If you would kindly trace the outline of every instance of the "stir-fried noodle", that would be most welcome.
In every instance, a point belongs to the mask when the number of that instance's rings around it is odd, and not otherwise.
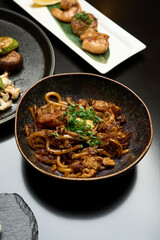
[[[85,178],[94,177],[98,172],[107,168],[111,168],[115,166],[115,158],[120,158],[125,154],[129,152],[129,143],[130,133],[124,129],[125,121],[126,123],[125,116],[121,114],[120,108],[113,103],[107,102],[100,100],[88,99],[90,100],[81,99],[75,103],[70,97],[66,97],[66,101],[62,101],[61,96],[55,92],[48,92],[45,96],[46,105],[39,107],[35,105],[29,108],[33,119],[33,124],[29,124],[25,125],[25,132],[29,146],[35,150],[34,154],[36,159],[42,163],[51,166],[51,171],[58,171],[66,177]],[[57,98],[57,102],[50,100],[53,96]]]

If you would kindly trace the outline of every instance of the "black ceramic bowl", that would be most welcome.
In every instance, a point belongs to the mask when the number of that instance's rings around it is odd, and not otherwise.
[[[15,120],[15,136],[17,145],[23,157],[35,168],[43,173],[56,178],[86,181],[114,177],[123,174],[135,166],[142,158],[146,153],[150,146],[152,141],[153,133],[151,118],[147,108],[143,102],[135,93],[125,86],[115,81],[102,76],[85,73],[71,73],[67,74],[58,74],[44,78],[33,85],[24,93],[17,108]],[[131,133],[130,147],[130,152],[122,157],[121,159],[116,159],[115,167],[101,171],[94,177],[88,179],[76,178],[68,178],[64,177],[58,172],[51,172],[49,167],[36,160],[34,156],[34,150],[28,146],[23,130],[25,124],[33,122],[28,108],[34,104],[40,106],[45,104],[44,95],[50,91],[56,91],[62,96],[63,100],[68,96],[71,96],[74,101],[82,98],[87,99],[92,98],[114,103],[120,107],[122,112],[126,116],[127,126],[128,129]]]

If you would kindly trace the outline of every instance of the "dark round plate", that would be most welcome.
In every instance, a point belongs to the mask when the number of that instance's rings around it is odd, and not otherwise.
[[[150,114],[147,108],[141,99],[131,90],[125,86],[115,81],[102,76],[84,73],[71,73],[69,74],[59,74],[47,77],[41,80],[28,89],[21,99],[16,111],[15,124],[15,136],[17,145],[23,157],[35,168],[43,173],[57,178],[68,179],[58,172],[51,172],[49,167],[36,160],[34,156],[34,150],[30,148],[27,142],[26,137],[24,134],[24,125],[33,122],[28,108],[34,104],[38,106],[44,105],[45,103],[44,97],[46,92],[53,91],[57,91],[62,97],[64,101],[67,96],[71,96],[74,101],[82,98],[87,99],[92,98],[114,103],[120,107],[123,114],[125,115],[127,123],[127,128],[131,133],[131,138],[129,147],[131,151],[120,159],[115,159],[115,167],[101,171],[93,178],[86,179],[76,178],[70,180],[94,180],[114,177],[126,172],[135,166],[142,158],[145,155],[151,144],[153,134],[152,125]]]
[[[21,97],[25,91],[33,84],[40,79],[53,74],[55,65],[55,57],[53,48],[46,34],[42,31],[40,27],[30,20],[23,16],[14,12],[0,8],[0,36],[9,36],[15,38],[19,43],[19,47],[17,51],[23,56],[24,63],[23,68],[18,71],[10,73],[9,78],[14,82],[16,87],[21,87]],[[13,118],[14,118],[17,105],[20,99],[20,98],[12,103],[12,107],[4,112],[0,112],[0,124],[1,124]]]

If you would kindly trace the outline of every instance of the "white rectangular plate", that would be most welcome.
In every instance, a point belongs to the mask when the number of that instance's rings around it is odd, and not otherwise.
[[[92,6],[84,0],[79,0],[80,5],[84,11],[92,13],[98,20],[98,31],[108,34],[110,36],[109,40],[110,52],[110,56],[106,64],[100,63],[94,60],[89,56],[81,49],[74,44],[64,33],[63,31],[52,16],[47,7],[44,6],[40,7],[34,7],[32,0],[12,0],[15,2],[34,18],[41,24],[45,27],[52,33],[80,56],[98,71],[103,74],[108,72],[116,66],[130,57],[146,48],[146,46],[141,42],[133,36],[119,26]]]

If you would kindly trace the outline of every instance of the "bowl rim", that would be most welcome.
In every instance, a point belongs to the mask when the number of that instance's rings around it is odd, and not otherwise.
[[[57,179],[75,181],[92,181],[106,179],[111,179],[111,178],[120,176],[132,169],[133,167],[139,163],[139,162],[147,152],[149,149],[153,139],[153,127],[150,113],[146,105],[143,101],[135,92],[125,85],[117,81],[101,75],[90,73],[85,73],[78,72],[74,73],[61,73],[48,76],[41,79],[29,87],[24,93],[19,102],[16,110],[15,119],[15,124],[14,129],[15,127],[15,138],[17,146],[20,152],[23,157],[29,164],[42,173]],[[21,103],[29,91],[37,85],[46,80],[50,78],[54,78],[64,76],[70,76],[72,75],[86,75],[97,77],[114,83],[119,85],[124,88],[128,91],[130,92],[141,102],[145,109],[148,116],[149,122],[150,131],[150,135],[148,143],[145,147],[143,151],[140,155],[133,163],[121,170],[114,173],[102,176],[98,176],[89,178],[73,178],[65,177],[53,174],[45,171],[32,163],[23,152],[21,147],[19,143],[17,131],[18,125],[17,127],[18,114]]]

